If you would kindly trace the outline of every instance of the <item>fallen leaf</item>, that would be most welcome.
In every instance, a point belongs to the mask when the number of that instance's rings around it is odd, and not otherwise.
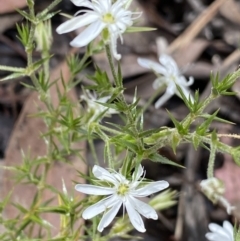
[[[227,19],[233,23],[240,25],[240,17],[239,13],[240,11],[240,7],[239,2],[232,0],[228,0],[220,9],[220,11],[221,15],[225,17]]]
[[[14,0],[0,0],[0,14],[6,13],[13,12],[17,9],[22,8],[27,6],[27,4],[26,0],[16,0],[18,1]]]

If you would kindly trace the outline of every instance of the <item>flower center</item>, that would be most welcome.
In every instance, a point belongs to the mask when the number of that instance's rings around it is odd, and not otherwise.
[[[112,24],[115,22],[115,19],[111,13],[108,13],[103,16],[103,20],[105,23]]]
[[[126,184],[120,184],[118,188],[117,193],[118,195],[122,196],[126,195],[126,194],[129,190],[129,186]]]
[[[175,75],[171,75],[171,79],[175,82],[177,78],[176,77]]]

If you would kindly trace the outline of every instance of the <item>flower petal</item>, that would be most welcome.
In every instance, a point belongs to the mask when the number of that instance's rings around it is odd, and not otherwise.
[[[84,7],[92,8],[92,3],[88,0],[71,0],[71,1],[75,6]]]
[[[118,54],[117,51],[117,38],[118,38],[117,34],[115,34],[112,32],[111,31],[110,46],[112,54],[117,61],[121,59],[121,54]]]
[[[138,212],[134,209],[133,205],[130,203],[128,199],[127,199],[125,203],[126,209],[128,213],[129,217],[130,220],[132,224],[135,228],[136,229],[140,232],[145,232],[146,230],[142,219]]]
[[[227,237],[217,233],[208,233],[204,236],[210,241],[232,241],[234,240]]]
[[[232,236],[233,238],[233,230],[234,230],[233,226],[230,222],[226,221],[223,222],[223,227],[229,235],[231,237]]]
[[[105,23],[102,23],[101,21],[97,21],[91,24],[85,29],[75,38],[70,42],[70,45],[74,47],[82,47],[87,45],[94,39],[99,35],[105,26]]]
[[[168,187],[169,185],[169,183],[165,181],[156,181],[158,182],[153,182],[147,185],[132,192],[134,196],[147,196],[160,191]]]
[[[174,94],[175,93],[173,89],[171,88],[167,88],[166,92],[159,98],[155,104],[155,108],[157,109],[159,108],[167,102]]]
[[[75,190],[76,190],[83,193],[93,195],[107,195],[112,194],[116,191],[115,190],[114,188],[98,186],[86,184],[78,184],[75,186]]]
[[[71,19],[61,24],[56,30],[58,34],[62,34],[65,33],[70,32],[84,26],[96,21],[98,18],[99,17],[95,14],[91,13],[86,13],[86,14],[74,17]]]
[[[159,57],[159,62],[169,71],[167,72],[172,72],[172,74],[179,74],[179,70],[177,65],[174,59],[170,56],[165,54],[161,54],[160,59]]]
[[[145,68],[150,69],[151,69],[156,72],[165,76],[166,75],[168,74],[166,68],[155,62],[147,59],[142,58],[138,58],[137,61],[139,65]]]
[[[226,238],[228,237],[228,233],[226,232],[224,228],[219,225],[214,223],[210,223],[209,226],[208,226],[211,232],[216,233],[225,237]]]
[[[155,220],[158,219],[158,216],[155,210],[149,205],[148,204],[141,201],[135,198],[130,196],[129,199],[129,200],[134,207],[140,214],[149,219],[150,219],[150,218]]]
[[[105,198],[101,200],[95,204],[90,206],[86,209],[84,211],[82,215],[83,218],[86,219],[90,219],[95,216],[103,212],[109,208],[110,208],[115,205],[115,204],[119,202],[119,199],[117,195],[112,195],[112,196]]]
[[[98,226],[98,228],[97,228],[99,232],[102,232],[104,228],[108,226],[112,221],[117,214],[122,204],[122,201],[119,199],[117,203],[109,210],[104,214]]]
[[[139,165],[137,171],[136,169],[132,175],[133,180],[137,181],[138,180],[139,180],[141,176],[142,176],[144,171],[142,165]]]
[[[115,176],[105,169],[99,166],[95,165],[94,166],[92,171],[95,177],[101,180],[105,180],[110,182],[114,184],[118,183],[115,177]]]

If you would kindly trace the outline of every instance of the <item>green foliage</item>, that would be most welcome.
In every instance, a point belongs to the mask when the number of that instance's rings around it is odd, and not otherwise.
[[[237,228],[237,222],[234,227],[234,241],[240,241],[240,227]]]
[[[232,147],[221,142],[217,132],[212,129],[212,122],[217,121],[234,124],[217,116],[219,109],[211,114],[205,111],[206,107],[217,98],[222,95],[232,95],[230,88],[240,76],[240,70],[229,74],[221,81],[218,75],[211,75],[212,91],[202,102],[199,97],[199,91],[195,91],[193,99],[184,95],[181,86],[176,86],[190,113],[183,119],[178,121],[169,111],[168,114],[174,127],[163,126],[153,129],[145,129],[144,120],[146,107],[142,108],[139,104],[140,99],[135,91],[132,101],[126,100],[124,93],[123,80],[120,61],[116,69],[114,64],[109,46],[102,41],[96,46],[90,43],[84,56],[71,55],[66,59],[71,75],[68,82],[62,77],[53,81],[50,80],[50,73],[49,62],[52,56],[49,51],[51,46],[51,29],[46,22],[52,18],[57,12],[50,12],[61,0],[55,0],[42,12],[35,14],[34,0],[27,0],[29,11],[17,10],[26,19],[27,23],[22,25],[17,25],[18,37],[20,41],[24,46],[27,54],[27,66],[23,68],[0,66],[0,70],[12,73],[1,80],[6,81],[23,76],[30,76],[33,85],[23,85],[37,92],[45,108],[38,111],[32,118],[42,118],[47,128],[46,132],[40,134],[46,145],[46,153],[42,156],[33,158],[30,152],[23,155],[22,160],[18,166],[2,167],[6,170],[15,174],[15,182],[26,186],[31,185],[37,187],[29,207],[15,201],[10,201],[12,189],[0,203],[0,223],[4,228],[4,232],[0,236],[0,240],[6,241],[25,240],[72,241],[88,239],[103,241],[116,237],[131,238],[128,233],[132,230],[128,217],[118,218],[107,234],[103,235],[95,231],[100,217],[94,218],[90,227],[84,227],[85,235],[81,236],[79,230],[83,228],[79,223],[83,210],[90,205],[100,201],[98,197],[86,197],[81,200],[68,190],[67,191],[63,180],[62,191],[57,190],[54,186],[49,185],[47,178],[51,169],[56,161],[63,163],[65,168],[72,164],[68,161],[68,156],[76,156],[81,157],[81,150],[74,148],[74,143],[87,140],[97,163],[99,158],[95,153],[94,140],[101,139],[104,143],[104,160],[108,167],[114,170],[120,169],[120,173],[131,180],[133,170],[139,166],[144,159],[162,164],[172,165],[181,168],[185,167],[159,154],[158,150],[166,145],[176,153],[179,146],[184,143],[191,143],[196,150],[200,146],[206,148],[210,153],[208,164],[208,178],[213,177],[215,157],[217,152],[229,153],[240,166],[240,147]],[[77,75],[83,71],[91,62],[92,55],[105,49],[111,71],[111,76],[104,70],[95,65],[95,74],[85,75],[92,83],[82,88],[83,96],[80,103],[73,103],[69,97],[69,91],[83,80],[77,80]],[[164,209],[176,204],[176,191],[166,191],[149,202],[158,210]],[[43,217],[47,212],[61,216],[61,221],[59,234],[53,237],[51,233],[53,227]],[[5,218],[2,214],[8,205],[13,205],[16,209],[16,217],[12,219]],[[79,172],[79,176],[91,183],[98,185],[99,180],[96,180],[92,174],[88,175]],[[117,124],[105,119],[105,117],[110,117],[113,112],[119,115],[121,122]],[[58,104],[53,104],[50,92],[51,87],[56,88],[58,96]],[[153,30],[150,28],[130,27],[127,32],[148,31]],[[33,52],[37,49],[42,56],[37,61],[33,62]],[[45,191],[50,192],[53,197],[46,201],[42,198]],[[104,103],[99,100],[105,97],[109,97]],[[39,230],[38,235],[32,235],[35,229]],[[239,241],[239,232],[236,232],[236,241]],[[93,92],[93,99],[86,95]],[[59,85],[64,88],[61,92]],[[58,199],[58,203],[52,201]],[[37,41],[38,36],[42,39]]]

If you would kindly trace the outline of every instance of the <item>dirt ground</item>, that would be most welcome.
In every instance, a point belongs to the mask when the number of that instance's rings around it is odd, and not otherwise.
[[[144,103],[153,94],[152,83],[155,75],[143,69],[137,64],[137,58],[142,57],[157,60],[161,53],[166,52],[173,56],[186,77],[193,76],[196,82],[190,87],[192,91],[199,89],[202,100],[210,92],[211,88],[209,77],[211,72],[219,72],[222,77],[239,67],[240,59],[240,0],[234,0],[134,0],[133,8],[143,12],[143,17],[136,25],[154,27],[156,31],[130,34],[124,35],[124,44],[119,46],[119,52],[123,55],[121,60],[127,99],[131,99],[137,86],[139,95]],[[159,221],[146,221],[147,233],[142,236],[144,240],[173,241],[183,240],[188,241],[205,241],[205,234],[208,230],[207,226],[209,222],[222,223],[223,220],[240,220],[240,169],[227,154],[217,154],[215,175],[225,181],[226,189],[225,197],[236,207],[231,217],[227,214],[223,207],[215,206],[200,193],[199,182],[206,177],[206,171],[209,152],[200,148],[197,152],[191,145],[183,145],[178,150],[176,156],[168,147],[158,151],[174,161],[185,166],[184,170],[174,167],[164,166],[148,162],[144,163],[149,178],[156,180],[166,180],[170,183],[171,187],[179,192],[177,205],[159,214]],[[9,145],[13,136],[20,135],[23,130],[17,124],[21,115],[25,115],[24,108],[29,97],[32,93],[21,84],[22,82],[30,84],[30,80],[26,78],[5,82],[0,82],[0,165],[8,164],[9,159],[5,153],[14,152],[17,147]],[[0,0],[0,65],[8,65],[22,67],[26,65],[26,55],[22,46],[18,39],[15,24],[23,22],[23,18],[13,10],[17,7],[25,9],[25,0],[11,1]],[[221,97],[212,103],[208,108],[208,112],[212,113],[220,108],[219,115],[236,124],[214,123],[212,127],[216,129],[218,133],[240,133],[240,81],[237,81],[231,89],[236,92],[236,96]],[[167,108],[179,121],[189,113],[181,100],[177,97],[172,97],[161,109],[155,109],[152,105],[145,115],[145,124],[147,128],[172,125],[166,111]],[[55,55],[51,61],[51,69],[57,69],[70,51],[69,42],[76,33],[57,35],[55,28],[64,21],[64,17],[58,14],[52,19],[52,26],[54,39],[51,52]],[[108,72],[110,72],[105,54],[99,54],[93,57],[92,62]],[[68,0],[63,0],[58,7],[63,13],[74,14],[78,9]],[[47,0],[36,0],[36,12],[44,9],[50,1]],[[224,137],[223,141],[234,146],[240,145],[239,141]],[[99,156],[103,155],[103,144],[99,141],[95,141]],[[86,149],[89,165],[92,165],[92,158],[87,147]],[[91,64],[85,72],[92,73],[93,69]],[[82,48],[76,51],[81,55],[86,51]],[[24,128],[28,131],[28,122],[24,122]],[[76,92],[80,94],[81,86],[77,86]],[[83,84],[87,83],[88,79],[83,78]],[[1,170],[0,175],[0,185],[3,174]],[[7,74],[0,72],[0,78]],[[39,53],[35,52],[35,58],[39,57]],[[114,117],[113,121],[117,122],[118,118]],[[31,141],[38,141],[33,138]]]

